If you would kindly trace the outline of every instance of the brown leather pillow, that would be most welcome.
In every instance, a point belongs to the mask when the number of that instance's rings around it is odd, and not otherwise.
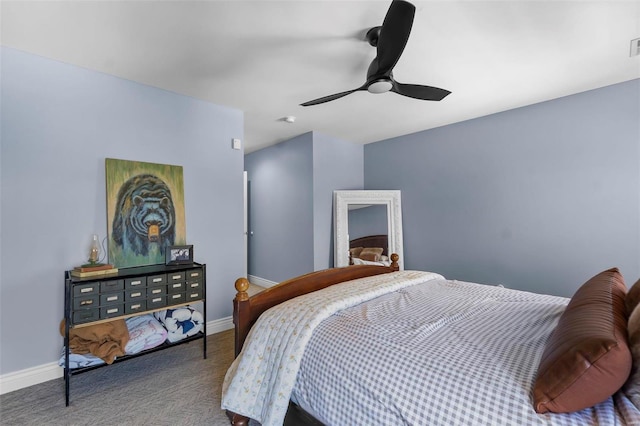
[[[631,314],[638,305],[640,301],[640,278],[629,290],[625,298],[625,303],[628,315],[630,316]]]
[[[546,345],[540,363],[534,386],[534,407],[536,412],[543,413],[550,411],[559,413],[576,411],[593,406],[605,400],[621,388],[629,376],[632,363],[631,355],[627,340],[627,318],[625,304],[626,287],[622,276],[616,267],[595,275],[580,287],[571,299]]]
[[[363,247],[356,247],[350,249],[351,256],[355,258],[358,258],[363,249]]]
[[[364,248],[360,253],[359,258],[363,260],[376,262],[380,260],[380,256],[381,256],[384,250],[383,248]]]

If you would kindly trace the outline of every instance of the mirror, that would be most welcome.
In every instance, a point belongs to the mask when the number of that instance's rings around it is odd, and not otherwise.
[[[399,190],[358,190],[354,191],[334,191],[334,267],[348,266],[350,262],[350,242],[358,239],[368,247],[376,247],[384,243],[379,242],[386,240],[387,247],[382,247],[387,255],[394,253],[398,254],[400,271],[404,269],[401,200]]]

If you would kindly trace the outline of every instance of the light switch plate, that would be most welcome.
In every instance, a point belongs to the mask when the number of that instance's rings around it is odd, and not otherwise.
[[[232,148],[235,150],[240,150],[241,148],[241,140],[239,139],[234,138],[233,140],[232,138]]]

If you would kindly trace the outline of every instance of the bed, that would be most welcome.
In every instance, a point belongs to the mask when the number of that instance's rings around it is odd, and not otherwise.
[[[349,265],[369,265],[390,266],[391,262],[388,253],[388,236],[381,234],[379,235],[372,235],[360,237],[349,241]]]
[[[619,271],[611,268],[586,281],[571,299],[508,289],[503,287],[449,280],[439,274],[421,271],[398,271],[395,254],[390,266],[360,265],[319,271],[286,281],[249,298],[247,280],[237,279],[234,309],[236,359],[224,379],[222,405],[234,425],[248,425],[251,418],[264,426],[283,424],[287,411],[298,410],[318,424],[505,425],[531,425],[640,424],[640,371],[640,332],[626,330],[634,316],[640,329],[640,308],[634,309],[640,298],[640,283],[628,292]]]

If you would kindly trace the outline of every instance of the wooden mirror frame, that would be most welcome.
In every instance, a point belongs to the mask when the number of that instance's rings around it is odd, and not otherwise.
[[[404,270],[402,217],[401,204],[401,190],[355,190],[347,191],[334,191],[334,267],[349,266],[349,249],[348,216],[349,204],[387,205],[387,212],[388,252],[398,254],[399,258],[398,262],[400,270]]]

